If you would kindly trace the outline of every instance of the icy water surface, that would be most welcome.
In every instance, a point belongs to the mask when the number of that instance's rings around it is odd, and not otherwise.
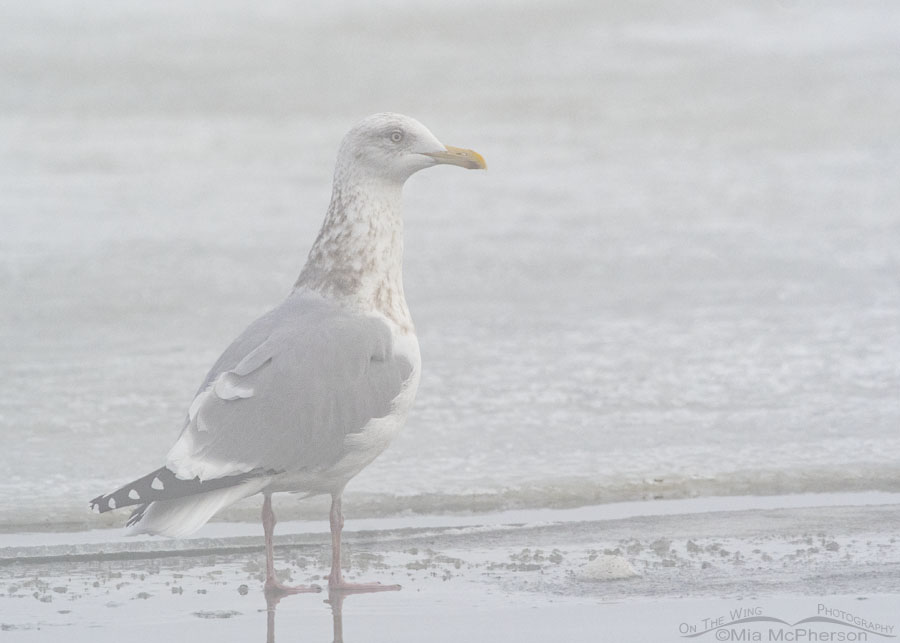
[[[561,506],[643,498],[820,491],[899,490],[900,470],[900,119],[900,5],[890,2],[609,3],[578,1],[540,5],[395,2],[386,7],[224,3],[6,3],[0,11],[0,351],[5,380],[0,403],[0,530],[77,528],[104,523],[86,512],[87,499],[160,465],[196,387],[217,355],[247,323],[283,298],[294,281],[325,212],[336,145],[348,126],[369,113],[385,109],[416,115],[446,143],[475,148],[489,160],[487,174],[439,168],[414,177],[406,189],[406,292],[417,326],[425,366],[419,396],[405,434],[348,488],[347,509],[358,515]],[[319,516],[320,506],[283,501],[286,516]],[[227,515],[255,519],[258,508],[247,504]]]

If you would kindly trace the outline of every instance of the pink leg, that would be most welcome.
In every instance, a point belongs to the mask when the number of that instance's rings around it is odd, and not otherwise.
[[[341,567],[341,533],[344,523],[341,507],[341,493],[332,496],[333,500],[330,515],[330,524],[333,550],[331,572],[329,576],[329,591],[346,592],[356,592],[360,593],[382,591],[394,591],[402,589],[400,585],[384,585],[378,582],[370,583],[348,583],[343,579]]]
[[[276,520],[271,503],[271,494],[265,493],[262,514],[262,519],[265,535],[266,557],[266,579],[264,588],[266,593],[279,595],[322,591],[318,585],[303,586],[286,586],[277,581],[275,574],[274,565],[273,533]]]

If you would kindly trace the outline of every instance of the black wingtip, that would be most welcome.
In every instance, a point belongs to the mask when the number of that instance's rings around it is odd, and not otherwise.
[[[220,478],[202,480],[198,477],[189,480],[178,478],[175,473],[165,467],[163,467],[138,479],[109,494],[101,495],[90,501],[91,509],[101,513],[130,506],[140,505],[128,523],[139,520],[147,506],[150,502],[170,500],[240,484],[250,478],[276,474],[271,470],[255,469],[249,472],[236,474]]]
[[[91,511],[96,511],[102,514],[112,509],[109,505],[107,496],[101,495],[91,500],[89,504]]]

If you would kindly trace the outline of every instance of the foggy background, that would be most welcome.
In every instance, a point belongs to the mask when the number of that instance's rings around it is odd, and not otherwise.
[[[5,378],[0,405],[0,530],[81,528],[121,522],[122,516],[91,516],[87,499],[161,465],[204,372],[235,335],[289,292],[324,216],[337,144],[348,128],[370,113],[389,109],[420,119],[443,143],[477,149],[489,162],[486,174],[439,168],[412,178],[405,191],[405,287],[424,358],[420,393],[405,431],[375,463],[348,486],[346,509],[356,515],[563,506],[642,498],[872,489],[897,491],[900,478],[900,180],[900,6],[893,2],[454,2],[327,3],[129,2],[5,2],[0,13],[0,355]],[[321,515],[318,508],[284,500],[284,516]],[[256,520],[254,504],[234,508],[226,517]]]

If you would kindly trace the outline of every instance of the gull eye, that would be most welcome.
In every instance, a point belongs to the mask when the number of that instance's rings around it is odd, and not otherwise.
[[[395,143],[399,143],[403,139],[403,135],[402,131],[398,130],[393,130],[390,134],[390,140]]]

